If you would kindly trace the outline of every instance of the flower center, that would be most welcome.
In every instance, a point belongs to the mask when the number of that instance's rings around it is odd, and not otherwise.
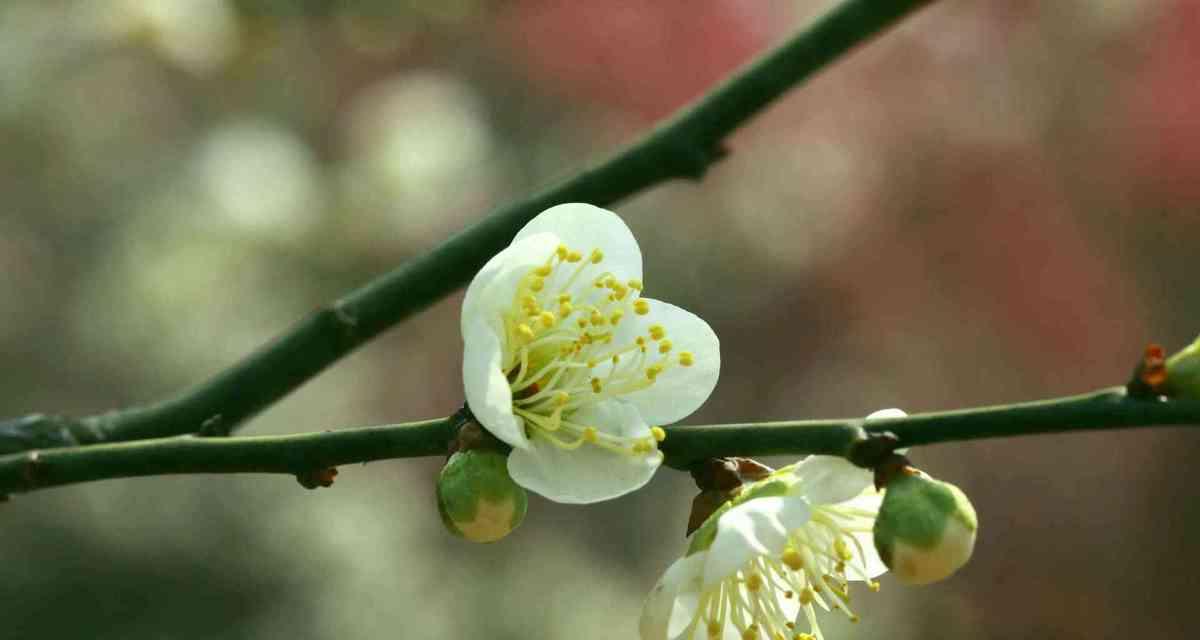
[[[561,449],[574,449],[586,444],[637,457],[653,453],[666,432],[656,425],[648,437],[625,437],[600,431],[595,426],[579,423],[571,418],[578,409],[653,386],[656,380],[676,366],[689,367],[695,362],[692,352],[675,350],[662,325],[650,324],[645,333],[625,342],[616,342],[617,327],[626,317],[652,314],[651,303],[639,297],[643,285],[637,280],[620,281],[602,266],[604,254],[597,248],[586,257],[562,244],[541,265],[530,270],[519,282],[511,309],[504,315],[505,347],[502,365],[512,390],[514,413],[524,419],[528,436],[538,435]]]
[[[849,580],[862,579],[871,591],[878,591],[879,583],[869,578],[863,547],[852,533],[870,533],[874,514],[866,510],[826,505],[815,506],[810,521],[789,535],[788,544],[778,557],[758,556],[739,571],[704,592],[692,623],[694,629],[703,624],[709,638],[720,639],[727,624],[739,630],[743,640],[823,640],[814,606],[842,611],[853,623],[860,619],[850,608]],[[801,610],[806,617],[810,632],[799,632],[795,626]]]

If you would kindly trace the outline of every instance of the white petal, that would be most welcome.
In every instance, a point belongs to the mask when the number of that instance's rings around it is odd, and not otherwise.
[[[889,408],[876,411],[868,415],[865,419],[868,421],[876,419],[901,418],[908,416],[904,411],[897,408]]]
[[[811,512],[806,502],[793,496],[774,496],[763,498],[751,499],[720,516],[714,541],[708,552],[703,575],[703,584],[706,588],[729,577],[742,568],[753,558],[764,555],[777,556],[781,554],[786,545],[789,531],[803,527],[809,520]]]
[[[501,440],[518,449],[523,449],[529,446],[523,430],[523,421],[513,414],[511,388],[501,365],[502,354],[499,337],[491,326],[482,318],[478,317],[463,326],[464,335],[463,380],[467,403],[479,424]]]
[[[799,491],[814,505],[841,503],[851,499],[873,484],[874,479],[872,471],[857,467],[843,458],[836,456],[812,455],[796,465],[793,472],[798,479]]]
[[[528,450],[515,449],[509,456],[508,467],[511,477],[520,485],[556,502],[581,504],[607,500],[638,489],[648,482],[662,461],[662,454],[656,450],[644,456],[625,455],[586,444],[572,450],[562,450],[543,438],[535,437],[530,441]],[[572,421],[593,426],[602,432],[629,437],[652,438],[650,429],[634,407],[620,401],[612,400],[579,410],[570,416]]]
[[[874,543],[873,534],[868,531],[851,534],[858,542],[863,555],[862,559],[868,578],[874,578],[886,573],[888,569],[879,556]],[[871,487],[863,491],[860,495],[841,505],[847,508],[859,509],[877,514],[884,494]],[[873,519],[864,519],[864,524],[869,526],[873,523]],[[859,579],[854,575],[850,575],[851,579]]]
[[[658,342],[650,342],[649,363],[665,357],[674,363],[648,388],[620,397],[637,406],[646,420],[653,425],[662,425],[676,422],[696,411],[709,397],[716,385],[720,371],[720,345],[717,336],[704,320],[692,313],[669,303],[643,297],[650,306],[650,312],[643,316],[632,314],[626,316],[616,328],[614,339],[615,344],[632,343],[638,335],[646,336],[650,325],[661,324],[672,346],[671,351],[663,357],[657,352]],[[678,364],[678,355],[682,350],[693,353],[693,365],[686,367]]]
[[[639,626],[641,640],[672,640],[684,634],[693,618],[699,602],[700,579],[705,553],[698,553],[678,560],[671,565],[651,591],[644,604]]]
[[[563,244],[587,257],[593,249],[600,248],[605,256],[599,266],[621,279],[642,279],[642,255],[636,240],[626,224],[615,214],[607,210],[585,203],[568,203],[558,205],[544,211],[528,223],[516,236],[514,242],[537,233],[550,232],[558,236]]]
[[[561,241],[554,234],[546,233],[528,236],[516,241],[496,255],[475,275],[467,289],[462,308],[462,325],[464,333],[469,320],[480,317],[498,320],[501,314],[509,310],[513,304],[518,283],[530,270],[546,262]]]

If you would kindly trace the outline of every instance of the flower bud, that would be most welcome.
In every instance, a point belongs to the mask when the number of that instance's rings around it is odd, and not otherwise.
[[[947,578],[966,563],[972,554],[977,532],[976,512],[965,494],[952,484],[934,479],[918,470],[908,467],[889,480],[874,528],[874,542],[882,560],[901,581],[910,584],[927,584]]]
[[[440,472],[437,484],[438,508],[445,526],[453,533],[474,542],[486,543],[500,540],[517,528],[525,516],[527,505],[526,491],[514,482],[507,471],[506,456],[494,450],[470,449],[454,453]]]
[[[1174,397],[1200,399],[1200,336],[1193,343],[1167,359],[1166,364],[1168,395]]]

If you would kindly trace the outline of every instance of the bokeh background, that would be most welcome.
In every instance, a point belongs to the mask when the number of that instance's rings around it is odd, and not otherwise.
[[[155,399],[203,380],[337,295],[429,248],[489,210],[602,157],[831,5],[829,1],[749,2],[337,2],[270,0],[4,0],[0,16],[0,416],[39,411],[86,414]],[[701,182],[664,185],[619,206],[645,250],[648,292],[699,312],[723,338],[723,382],[693,423],[862,415],[887,405],[917,411],[1057,396],[1122,383],[1148,340],[1179,348],[1200,331],[1200,79],[1200,3],[1184,0],[949,0],[930,7],[789,95],[729,142],[732,153]],[[586,509],[533,500],[525,526],[501,544],[474,547],[441,530],[431,486],[439,459],[344,467],[334,488],[309,492],[287,477],[177,477],[113,481],[18,496],[0,506],[0,638],[633,638],[643,595],[681,548],[692,488],[686,475],[664,470],[645,491]],[[915,590],[886,579],[881,594],[861,596],[859,626],[827,618],[832,638],[1193,638],[1200,507],[1190,484],[1200,433],[1166,429],[1022,438],[928,447],[913,454],[925,468],[966,488],[981,514],[981,535],[973,563],[946,584]],[[248,425],[248,433],[289,433],[442,416],[460,405],[459,293],[371,343]]]

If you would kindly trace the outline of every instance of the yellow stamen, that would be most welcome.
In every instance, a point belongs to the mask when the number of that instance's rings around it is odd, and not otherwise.
[[[662,427],[656,426],[651,428],[652,435],[657,442],[663,442],[666,438],[667,435],[665,431]]]
[[[555,250],[555,254],[561,261],[567,258],[569,250],[567,246],[560,244]]]
[[[679,352],[679,356],[678,360],[680,365],[686,367],[691,367],[694,363],[694,357],[692,353],[688,351]]]
[[[637,279],[631,279],[626,283],[629,288],[639,291],[643,290],[643,286],[641,281]]]
[[[592,264],[598,264],[603,260],[604,256],[603,252],[598,248],[593,250],[589,258],[589,259]]]
[[[595,427],[589,426],[584,429],[581,435],[582,439],[586,442],[593,444],[597,442],[598,438],[598,433]]]
[[[665,335],[665,329],[660,325],[656,324],[651,326],[647,329],[652,340],[661,340]]]
[[[640,298],[633,303],[633,307],[636,314],[641,315],[645,315],[649,313],[650,309],[649,303],[645,300]]]
[[[648,380],[653,381],[655,380],[657,376],[661,374],[664,368],[661,364],[656,364],[649,366],[646,370],[646,376]]]
[[[758,591],[762,587],[763,581],[762,576],[756,573],[753,573],[746,577],[746,587],[749,591],[754,592]]]
[[[555,325],[557,320],[554,314],[548,311],[544,311],[539,314],[539,319],[542,325],[547,328],[551,328]]]
[[[597,378],[591,378],[590,383],[591,387],[594,393],[600,393],[602,390],[602,386],[601,381]]]
[[[659,346],[659,351],[661,354],[665,354],[669,352],[672,348],[672,344],[670,340],[662,340]]]
[[[785,565],[794,571],[800,571],[804,566],[804,562],[801,554],[796,549],[788,548],[783,554],[781,559]]]
[[[530,285],[530,289],[535,292],[540,292],[544,287],[544,281],[541,277],[532,279]]]
[[[531,327],[527,324],[522,323],[517,326],[517,333],[521,336],[527,339],[534,339],[534,333]]]
[[[542,265],[534,270],[534,273],[538,276],[543,277],[543,278],[550,275],[552,271],[552,267],[549,265]]]
[[[566,257],[566,261],[570,263],[574,263],[578,262],[582,259],[582,255],[578,252],[574,251],[570,251]]]

